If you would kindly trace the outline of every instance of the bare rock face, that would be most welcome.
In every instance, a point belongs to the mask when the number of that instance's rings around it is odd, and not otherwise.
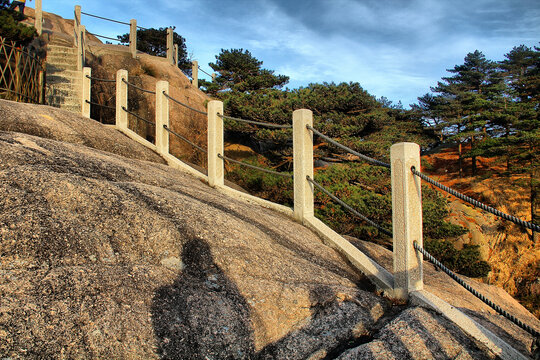
[[[409,316],[424,317],[425,310],[417,309],[400,315],[401,308],[374,293],[372,285],[308,229],[275,212],[227,197],[190,176],[166,166],[156,154],[132,142],[113,129],[64,111],[38,106],[26,106],[0,101],[0,245],[0,355],[4,358],[100,358],[123,359],[146,358],[191,359],[329,359],[348,354],[364,354],[366,345],[377,359],[377,350],[393,330],[400,342],[393,342],[391,353],[406,353],[414,360],[436,355],[437,347],[409,348],[407,341],[419,331],[419,322],[408,324]],[[490,358],[490,352],[468,338],[446,320],[432,315],[433,319],[446,330],[442,336],[435,324],[422,333],[432,341],[447,342],[476,358]],[[17,112],[24,114],[26,121],[16,117]]]

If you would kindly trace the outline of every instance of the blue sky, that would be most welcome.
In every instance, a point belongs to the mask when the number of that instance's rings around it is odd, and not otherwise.
[[[116,0],[112,1],[90,0],[43,0],[43,10],[55,13],[65,18],[73,18],[73,8],[77,3],[86,12],[127,22],[134,17],[142,27],[159,27],[176,26],[176,32],[186,38],[188,50],[206,71],[211,71],[207,64],[214,61],[221,48],[247,48],[255,57],[264,62],[263,66],[290,77],[289,88],[294,88],[314,82],[330,82],[355,81],[376,97],[384,96],[395,102],[401,100],[404,105],[412,104],[442,77],[447,75],[446,69],[462,63],[466,53],[479,49],[491,60],[501,60],[512,47],[522,44],[529,46],[538,45],[540,40],[540,1],[536,0],[258,0],[153,0]],[[113,37],[129,31],[125,26],[83,16],[82,21],[89,31]]]

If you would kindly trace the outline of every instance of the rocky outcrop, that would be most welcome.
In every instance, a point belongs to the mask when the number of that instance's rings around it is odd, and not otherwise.
[[[475,358],[490,358],[490,351],[477,344],[443,318],[432,314],[424,321],[426,310],[413,308],[402,314],[402,308],[377,295],[369,282],[308,229],[277,213],[227,197],[193,177],[162,164],[157,155],[124,137],[114,129],[60,110],[0,101],[0,328],[0,356],[14,358],[156,358],[199,359],[243,358],[286,359],[327,359],[358,354],[376,351],[385,343],[393,342],[385,354],[407,354],[411,359],[468,354]],[[419,331],[429,344],[422,347],[409,347]],[[446,351],[440,356],[437,343]],[[22,133],[31,132],[42,137]]]

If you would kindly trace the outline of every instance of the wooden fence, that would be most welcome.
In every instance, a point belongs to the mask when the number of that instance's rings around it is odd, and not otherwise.
[[[31,53],[28,49],[18,46],[12,41],[8,41],[0,36],[0,98],[14,101],[44,104],[45,85],[43,60],[38,58],[36,54]]]

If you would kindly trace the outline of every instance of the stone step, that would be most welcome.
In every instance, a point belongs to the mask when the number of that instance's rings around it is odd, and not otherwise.
[[[56,53],[50,53],[49,51],[46,58],[47,62],[56,62],[69,61],[73,62],[73,60],[76,64],[77,58],[78,58],[76,54]]]
[[[47,84],[51,91],[67,96],[71,94],[76,94],[80,93],[80,91],[81,87],[74,84],[66,83],[61,83],[53,84],[55,83],[51,84]]]
[[[77,98],[73,98],[71,97],[67,98],[62,96],[51,95],[47,95],[49,96],[46,96],[47,103],[53,105],[58,105],[58,106],[62,105],[71,106],[81,106],[81,100]]]
[[[72,62],[65,61],[61,62],[55,62],[47,61],[46,65],[47,67],[48,72],[53,71],[60,71],[67,70],[76,71],[77,69],[77,65],[76,61]]]
[[[75,48],[68,47],[64,46],[52,45],[49,44],[47,47],[47,52],[53,54],[77,54],[77,49]]]

